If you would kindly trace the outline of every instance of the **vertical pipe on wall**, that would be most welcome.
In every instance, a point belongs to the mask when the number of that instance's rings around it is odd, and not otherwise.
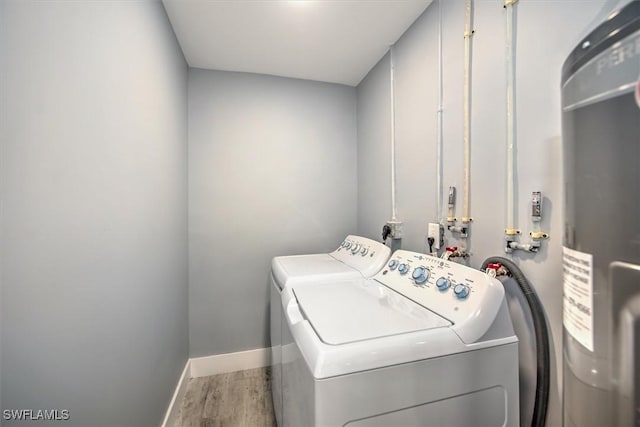
[[[514,166],[515,160],[514,156],[515,138],[515,68],[514,64],[515,60],[515,45],[514,41],[515,23],[514,17],[515,12],[514,8],[517,0],[505,0],[506,16],[506,68],[507,112],[506,138],[507,144],[507,181],[506,185],[507,197],[507,204],[506,233],[509,235],[515,234],[515,209],[514,211],[515,187]]]
[[[443,61],[442,38],[442,0],[438,4],[438,96],[437,119],[437,129],[436,172],[437,200],[436,213],[436,217],[439,224],[443,223],[442,207],[443,205],[443,173],[442,169],[443,135]]]
[[[395,107],[394,84],[395,84],[394,77],[394,68],[393,45],[389,48],[390,74],[390,108],[391,130],[391,193],[392,215],[392,221],[397,221],[396,208],[396,166],[395,133]]]
[[[464,73],[464,173],[463,196],[463,215],[462,222],[467,223],[471,221],[469,213],[470,172],[470,130],[471,110],[470,106],[471,96],[471,38],[473,33],[472,28],[472,0],[466,0],[466,7],[465,30],[464,36],[465,44]]]

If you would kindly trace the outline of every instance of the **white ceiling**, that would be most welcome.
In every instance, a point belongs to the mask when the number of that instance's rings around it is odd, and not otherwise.
[[[220,70],[249,72],[338,83],[356,86],[376,63],[430,4],[430,0],[168,0],[162,0],[187,62],[191,67]]]

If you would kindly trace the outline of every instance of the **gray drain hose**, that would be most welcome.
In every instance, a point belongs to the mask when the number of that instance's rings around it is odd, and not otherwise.
[[[483,262],[482,269],[485,270],[490,263],[500,263],[508,270],[509,274],[517,283],[528,304],[532,317],[534,328],[535,337],[537,366],[535,399],[531,425],[533,427],[545,427],[548,404],[550,384],[550,365],[549,342],[549,333],[545,318],[544,310],[536,292],[517,265],[509,259],[501,257],[490,257]]]

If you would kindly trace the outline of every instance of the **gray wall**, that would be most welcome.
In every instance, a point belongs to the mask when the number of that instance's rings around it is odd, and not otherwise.
[[[187,275],[187,67],[161,4],[153,1],[107,2],[3,0],[5,19],[0,32],[9,54],[2,68],[0,163],[0,196],[2,200],[0,249],[2,292],[2,395],[4,408],[70,409],[71,421],[64,426],[158,426],[188,356]]]
[[[356,92],[352,87],[260,75],[191,69],[189,75],[189,275],[190,356],[194,357],[268,347],[268,276],[272,256],[300,253],[328,252],[356,228]]]
[[[4,116],[5,104],[2,100],[4,96],[5,88],[4,84],[5,76],[7,51],[5,45],[5,38],[1,30],[6,27],[5,18],[5,8],[4,1],[0,1],[0,141],[4,140],[5,130],[5,125]],[[0,413],[3,407],[2,401],[2,341],[2,306],[3,272],[3,264],[0,258]],[[0,222],[2,219],[2,212],[3,208],[2,197],[2,193],[0,193]],[[0,243],[4,238],[0,225]],[[1,413],[0,414],[0,425],[3,424]],[[2,154],[0,151],[0,165],[2,162]],[[2,185],[1,177],[0,175],[0,185]]]
[[[561,213],[560,70],[563,60],[605,2],[601,1],[528,1],[518,3],[517,77],[518,135],[518,224],[525,234],[532,228],[527,209],[532,191],[542,191],[545,197],[543,229],[551,233],[551,238],[536,257],[519,253],[513,257],[536,288],[546,309],[553,335],[552,354],[554,365],[549,425],[561,425],[561,406],[560,402],[561,376],[560,368],[562,341],[561,306],[562,296],[560,259],[562,239]],[[399,41],[395,52],[396,78],[397,206],[399,220],[404,222],[403,248],[424,251],[427,223],[436,220],[436,146],[438,2],[434,2]],[[505,216],[505,142],[506,112],[504,49],[504,16],[503,1],[476,1],[473,48],[471,192],[470,212],[473,217],[470,266],[477,267],[489,256],[503,255]],[[390,149],[388,55],[371,70],[358,88],[358,233],[370,237],[378,237],[383,223],[391,217],[389,163]],[[444,1],[443,5],[444,49],[444,186],[455,185],[459,191],[457,217],[461,216],[463,166],[462,149],[463,115],[464,1]],[[448,233],[448,245],[457,243]]]

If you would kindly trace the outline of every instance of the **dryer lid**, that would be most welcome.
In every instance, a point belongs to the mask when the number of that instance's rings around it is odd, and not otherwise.
[[[293,286],[293,291],[303,313],[321,340],[327,344],[336,345],[431,329],[452,326],[451,322],[372,279],[321,284],[302,287]]]

